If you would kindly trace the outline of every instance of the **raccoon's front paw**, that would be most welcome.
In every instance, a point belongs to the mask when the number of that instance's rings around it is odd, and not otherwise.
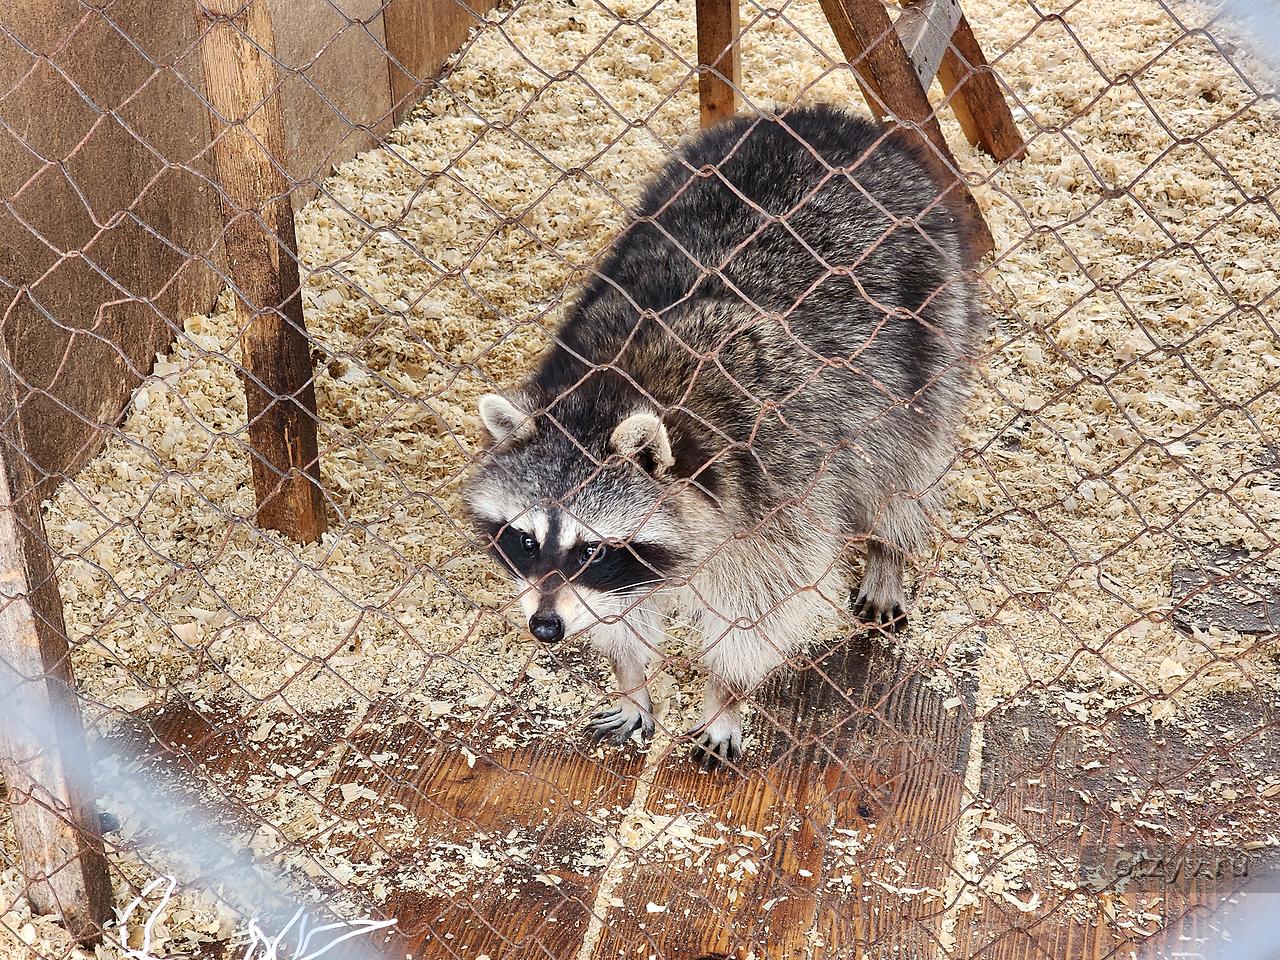
[[[907,617],[901,596],[893,594],[877,595],[868,592],[865,585],[852,602],[852,612],[861,620],[886,632],[898,632],[907,626]]]
[[[626,743],[636,731],[640,731],[641,741],[648,741],[654,733],[655,723],[650,708],[623,697],[613,706],[594,713],[588,725],[588,733],[593,742],[607,741],[620,746]]]
[[[742,724],[740,718],[725,713],[710,722],[690,730],[689,735],[696,739],[691,752],[691,758],[698,763],[701,769],[709,771],[714,769],[722,763],[736,763],[743,755]]]

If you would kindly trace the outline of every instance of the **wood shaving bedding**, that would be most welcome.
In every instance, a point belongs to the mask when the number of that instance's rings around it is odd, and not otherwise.
[[[565,308],[565,294],[624,220],[624,205],[691,126],[695,92],[678,53],[692,48],[692,18],[674,10],[623,27],[600,7],[542,1],[493,17],[439,91],[379,149],[348,162],[298,220],[310,329],[316,342],[325,485],[342,517],[321,544],[298,548],[254,530],[233,315],[225,298],[214,315],[189,319],[177,345],[135,395],[121,436],[54,499],[48,514],[83,681],[94,700],[131,707],[164,694],[240,696],[291,708],[326,709],[425,688],[447,693],[428,702],[477,702],[510,691],[526,662],[542,666],[541,684],[557,687],[557,668],[508,626],[508,589],[460,522],[456,483],[479,439],[473,404],[479,391],[517,380]],[[1186,670],[1185,697],[1247,681],[1246,671],[1272,670],[1272,644],[1208,627],[1189,636],[1169,622],[1171,567],[1183,544],[1229,544],[1260,554],[1267,570],[1280,570],[1280,490],[1258,456],[1280,423],[1280,347],[1273,332],[1280,224],[1266,196],[1280,184],[1280,150],[1272,102],[1258,101],[1206,40],[1184,38],[1155,3],[1120,13],[1100,1],[1073,6],[1067,24],[1039,24],[1017,3],[986,1],[972,12],[994,57],[1018,40],[999,62],[1028,126],[1061,127],[1032,137],[1026,160],[999,169],[953,135],[959,157],[990,181],[978,190],[1003,255],[988,275],[995,329],[952,483],[947,547],[923,569],[914,628],[904,643],[937,654],[981,633],[1004,694],[1038,683],[1109,684],[1162,693],[1159,666],[1170,658]],[[824,62],[795,31],[831,46],[817,6],[795,3],[753,25],[744,48],[747,94],[762,104],[806,96],[857,104],[847,72]],[[577,679],[528,699],[552,728],[566,725],[588,698]],[[1132,82],[1109,87],[1077,50],[1072,33],[1112,75],[1134,73]]]
[[[458,732],[502,710],[524,719],[506,733],[510,744],[568,733],[603,694],[597,665],[564,662],[530,645],[513,624],[508,587],[461,523],[456,481],[480,441],[474,401],[485,390],[518,382],[648,176],[697,125],[692,6],[529,0],[492,15],[441,87],[379,148],[342,165],[297,219],[308,327],[314,340],[325,489],[338,516],[321,543],[300,548],[254,528],[234,313],[226,296],[210,316],[194,316],[133,398],[119,435],[49,503],[47,514],[82,691],[108,713],[168,699],[258,705],[255,721],[398,700],[418,724]],[[1280,146],[1273,100],[1260,99],[1205,39],[1187,38],[1158,4],[1084,0],[1043,24],[1018,0],[971,0],[965,10],[1011,91],[1029,143],[1027,159],[1000,169],[966,144],[948,113],[943,125],[962,165],[988,181],[976,189],[1002,254],[986,276],[994,329],[950,487],[946,544],[920,564],[917,604],[903,647],[956,669],[974,648],[991,703],[1035,686],[1066,710],[1068,692],[1097,689],[1172,721],[1208,692],[1276,682],[1275,640],[1208,626],[1187,634],[1171,625],[1170,572],[1187,543],[1242,547],[1273,573],[1280,570],[1280,490],[1261,453],[1280,431],[1276,288],[1280,283],[1280,221],[1268,196],[1280,183]],[[795,1],[776,12],[745,9],[744,85],[756,105],[820,98],[863,108],[816,3]],[[667,697],[687,717],[698,700],[696,676],[680,668]],[[1110,88],[1077,45],[1077,37],[1103,71],[1132,79]],[[297,808],[271,814],[294,823]]]

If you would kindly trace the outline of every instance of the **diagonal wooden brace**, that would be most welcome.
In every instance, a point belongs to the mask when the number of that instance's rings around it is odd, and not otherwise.
[[[859,82],[873,114],[883,121],[893,120],[922,138],[925,157],[938,181],[945,186],[945,203],[970,226],[978,254],[990,252],[994,240],[944,138],[926,93],[936,76],[968,140],[1000,162],[1020,156],[1025,147],[996,78],[956,0],[907,0],[895,25],[880,0],[820,0],[844,56],[859,74]],[[741,69],[738,38],[740,30],[738,0],[696,0],[701,125],[705,128],[730,117],[737,111]]]
[[[902,13],[893,27],[913,68],[921,89],[927,92],[934,79],[938,79],[969,142],[1001,162],[1021,156],[1024,144],[999,84],[959,5],[959,0],[906,0]],[[867,91],[872,111],[883,119],[886,111],[896,112],[892,100],[898,91]],[[876,29],[882,29],[883,21],[865,0],[856,0],[848,6],[863,9],[855,14],[876,21]]]
[[[943,189],[944,200],[957,216],[969,226],[979,255],[992,251],[994,242],[980,210],[967,185],[960,176],[958,166],[944,138],[933,109],[902,41],[880,0],[821,0],[821,4],[846,59],[858,73],[860,84],[872,112],[883,120],[895,122],[918,136],[922,142],[922,154]]]
[[[926,92],[934,79],[938,79],[969,142],[1001,162],[1021,156],[1024,144],[996,78],[961,9],[958,0],[906,0],[906,5],[894,26]]]
[[[989,65],[965,17],[961,13],[939,67],[937,77],[969,142],[1000,162],[1022,157],[1025,145],[993,70]]]

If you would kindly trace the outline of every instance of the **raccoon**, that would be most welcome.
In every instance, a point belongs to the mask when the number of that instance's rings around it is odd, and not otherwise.
[[[743,704],[759,683],[805,643],[815,616],[833,602],[825,585],[843,575],[852,552],[866,549],[865,574],[851,601],[858,616],[888,630],[905,623],[904,560],[928,544],[926,510],[952,454],[953,429],[966,398],[966,372],[985,332],[970,273],[972,258],[967,229],[939,199],[940,188],[904,139],[831,106],[811,106],[776,115],[736,118],[693,138],[657,175],[525,385],[507,396],[485,395],[477,411],[492,441],[465,484],[464,498],[473,520],[515,582],[531,634],[547,644],[581,633],[611,663],[619,691],[614,705],[591,718],[592,735],[619,743],[655,728],[646,680],[661,646],[672,601],[696,612],[707,681],[701,722],[692,732],[695,758],[708,766],[742,757]]]

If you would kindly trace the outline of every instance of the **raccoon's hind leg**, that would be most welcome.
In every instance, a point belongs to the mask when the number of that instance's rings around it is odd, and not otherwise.
[[[722,762],[734,763],[743,756],[743,709],[742,698],[727,681],[713,673],[708,679],[704,697],[701,723],[688,734],[696,739],[690,756],[704,769],[713,769]]]
[[[868,542],[868,555],[863,580],[852,603],[852,612],[864,621],[891,632],[904,628],[907,622],[903,578],[905,554],[895,547],[886,543],[872,540]]]
[[[705,770],[743,757],[743,719],[750,702],[767,678],[783,666],[789,657],[811,640],[814,620],[830,607],[821,586],[839,563],[840,539],[821,535],[803,543],[791,543],[786,553],[767,541],[754,541],[720,567],[714,576],[708,575],[692,591],[701,606],[700,625],[704,639],[700,655],[709,673],[700,723],[688,733],[695,741],[692,756]]]
[[[723,629],[719,636],[709,630],[700,656],[709,670],[700,722],[687,734],[695,740],[691,757],[704,769],[711,769],[723,762],[734,763],[743,756],[743,723],[749,699],[765,679],[785,662],[786,653],[799,645],[813,600],[811,593],[789,599],[780,600],[770,615],[746,613],[731,620],[723,613],[717,626]],[[715,615],[708,615],[703,623],[716,621]],[[750,627],[735,626],[750,622]]]
[[[600,624],[592,632],[591,645],[610,661],[617,685],[617,695],[612,705],[593,714],[588,725],[588,733],[595,742],[605,740],[618,745],[626,743],[637,730],[643,740],[648,740],[654,732],[655,723],[652,711],[652,700],[647,688],[648,668],[656,657],[657,647],[649,618],[658,615],[654,610],[630,619],[610,624]]]
[[[927,516],[916,500],[894,499],[888,503],[876,518],[873,530],[867,537],[867,559],[863,580],[852,602],[852,611],[861,619],[886,631],[895,632],[907,626],[904,568],[907,555],[924,541],[928,523]]]

